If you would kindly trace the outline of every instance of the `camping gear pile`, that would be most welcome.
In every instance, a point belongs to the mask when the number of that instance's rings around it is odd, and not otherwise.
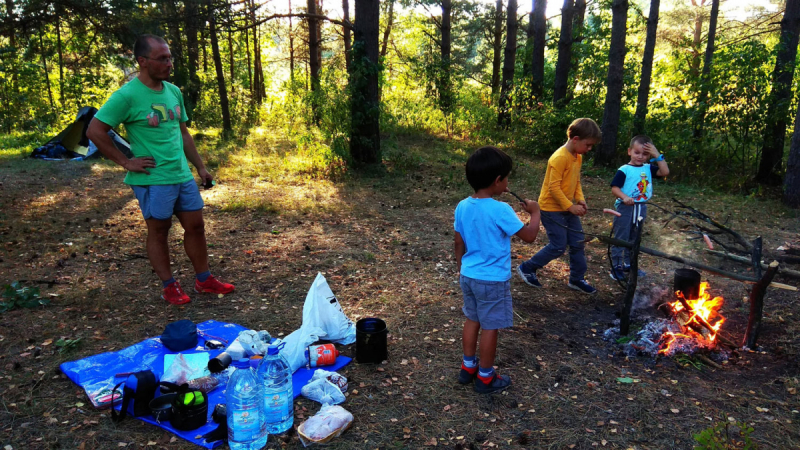
[[[170,323],[159,338],[152,338],[116,352],[105,353],[62,364],[61,369],[74,382],[84,388],[93,405],[98,408],[112,407],[112,419],[119,422],[128,415],[168,430],[189,441],[207,448],[214,448],[222,444],[227,436],[227,422],[213,415],[226,402],[224,392],[234,367],[217,367],[213,361],[231,362],[245,357],[257,362],[270,346],[282,345],[287,357],[291,356],[296,361],[290,362],[294,398],[300,394],[323,404],[323,408],[304,429],[308,438],[303,441],[305,445],[339,436],[352,422],[352,416],[341,408],[329,411],[327,407],[344,402],[348,379],[335,371],[350,363],[351,359],[340,355],[323,370],[310,367],[308,347],[322,338],[333,344],[350,344],[356,341],[355,324],[346,317],[323,276],[318,274],[306,298],[301,327],[282,340],[272,338],[268,332],[251,330],[236,324],[208,321],[196,325],[187,319]]]
[[[69,160],[78,161],[101,156],[94,143],[90,141],[86,135],[89,125],[98,110],[90,105],[80,109],[74,121],[65,128],[58,134],[41,146],[34,149],[30,156],[33,158],[51,161],[58,160]],[[133,156],[130,149],[130,144],[112,129],[108,133],[116,147],[129,158]]]

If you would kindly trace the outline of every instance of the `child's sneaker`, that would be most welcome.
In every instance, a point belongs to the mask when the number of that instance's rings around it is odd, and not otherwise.
[[[638,277],[640,277],[641,278],[647,276],[647,273],[644,271],[640,269],[637,271]],[[623,272],[630,272],[630,265],[628,264],[624,264],[622,268]]]
[[[483,394],[488,394],[502,391],[511,386],[511,381],[509,376],[505,375],[499,375],[495,372],[488,383],[480,379],[482,378],[476,377],[474,383],[474,391]]]
[[[610,273],[610,276],[613,280],[618,281],[625,281],[627,278],[622,267],[620,266],[615,266],[617,267],[613,267]]]
[[[479,359],[476,358],[476,362],[474,367],[470,368],[466,367],[462,360],[462,364],[458,378],[458,382],[461,384],[468,384],[473,382],[477,375],[479,367]]]
[[[199,280],[195,279],[195,284],[194,288],[197,293],[227,294],[233,292],[235,288],[232,284],[221,282],[219,281],[211,275],[205,280],[207,281],[201,283]]]
[[[522,265],[517,266],[517,272],[524,282],[529,285],[538,288],[542,288],[543,286],[539,281],[535,270],[532,272],[527,272],[522,269]]]
[[[177,281],[172,283],[163,289],[161,297],[169,303],[175,305],[181,305],[191,302],[190,298],[183,290]]]
[[[569,287],[589,295],[594,295],[597,291],[594,287],[589,284],[584,280],[579,280],[575,281],[569,281],[568,286]]]

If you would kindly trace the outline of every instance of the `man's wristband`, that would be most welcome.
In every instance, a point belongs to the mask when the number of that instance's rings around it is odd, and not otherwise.
[[[660,154],[657,158],[651,158],[649,161],[650,163],[664,161],[664,154]]]

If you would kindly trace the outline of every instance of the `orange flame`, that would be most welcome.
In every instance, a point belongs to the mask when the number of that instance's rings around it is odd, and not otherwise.
[[[666,354],[677,337],[691,338],[705,340],[713,343],[721,326],[725,322],[725,318],[718,313],[724,302],[723,297],[716,297],[712,298],[706,291],[709,285],[706,281],[700,284],[698,299],[684,299],[682,291],[677,291],[675,295],[684,300],[691,310],[685,313],[691,314],[685,322],[686,334],[666,332],[663,337],[665,341],[661,344],[665,347],[659,351],[659,353]],[[668,304],[675,315],[685,310],[684,303],[680,300]],[[707,338],[695,330],[707,329],[710,332]]]

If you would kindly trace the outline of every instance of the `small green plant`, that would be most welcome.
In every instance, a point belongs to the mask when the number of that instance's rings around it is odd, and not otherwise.
[[[635,338],[635,336],[629,335],[627,336],[623,336],[617,339],[616,340],[617,344],[625,344],[634,340]]]
[[[0,301],[0,313],[6,312],[18,308],[32,308],[49,304],[49,300],[41,298],[38,287],[23,287],[20,282],[15,281],[10,284],[3,286],[2,301]]]
[[[710,427],[693,436],[698,445],[693,448],[696,450],[732,450],[736,449],[747,450],[756,449],[757,445],[749,436],[755,429],[742,422],[730,422],[726,420],[717,423]]]
[[[682,365],[686,367],[691,366],[698,370],[702,371],[705,366],[703,363],[688,355],[684,354],[677,354],[675,357],[675,361]]]
[[[78,348],[82,341],[82,338],[68,339],[60,338],[55,344],[58,348],[58,352],[61,354],[65,353]]]

